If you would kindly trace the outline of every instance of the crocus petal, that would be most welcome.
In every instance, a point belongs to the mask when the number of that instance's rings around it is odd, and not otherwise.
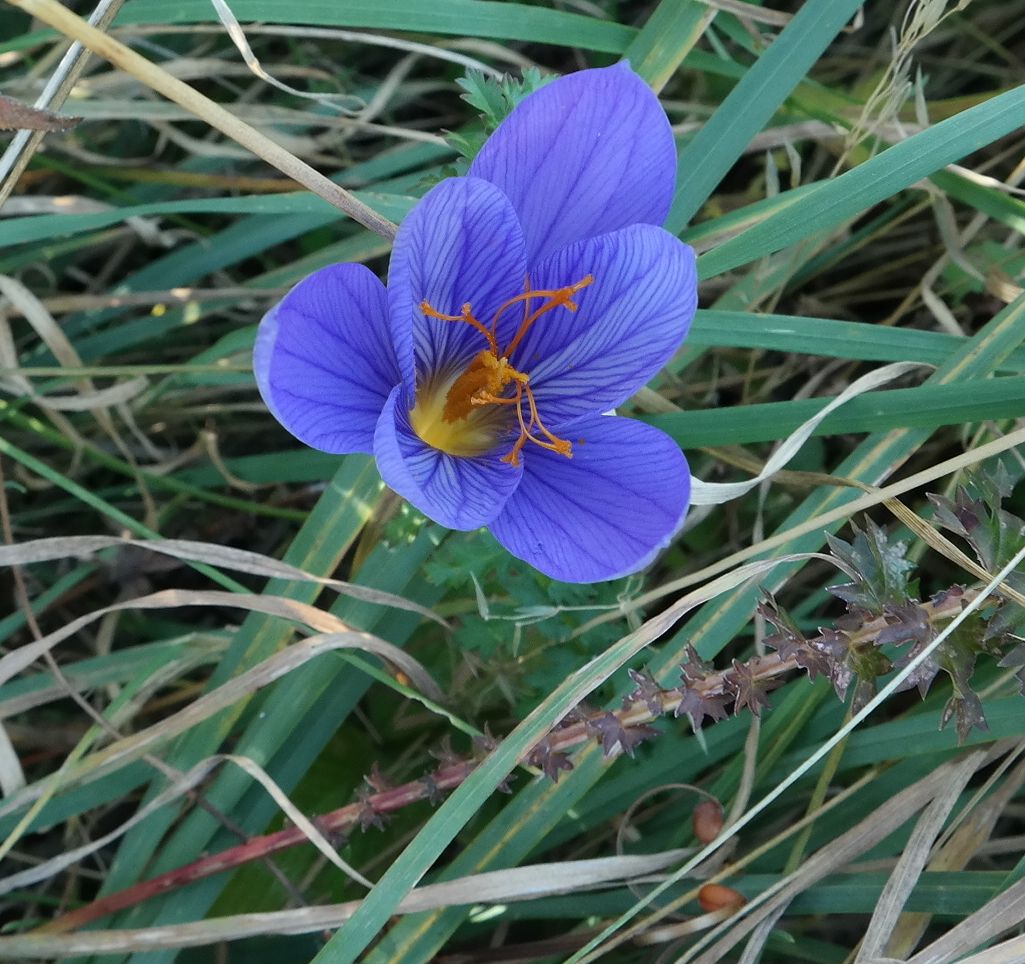
[[[525,273],[525,251],[520,225],[508,200],[495,186],[476,178],[451,178],[435,186],[403,221],[396,239],[389,270],[389,300],[394,339],[407,388],[414,386],[414,372],[422,380],[440,371],[453,371],[466,365],[476,353],[489,347],[485,335],[468,324],[425,317],[420,305],[424,301],[441,314],[460,315],[463,305],[470,302],[474,316],[487,326],[501,304],[521,292]]]
[[[464,530],[476,529],[490,522],[499,512],[520,481],[523,465],[515,467],[500,461],[501,452],[472,457],[453,456],[430,447],[417,436],[409,422],[407,409],[408,393],[399,385],[390,395],[381,414],[375,436],[374,451],[381,476],[390,487],[430,518],[451,529]]]
[[[614,416],[593,416],[576,423],[572,459],[529,445],[524,451],[525,466],[522,482],[489,527],[496,538],[511,553],[552,578],[569,582],[594,582],[624,576],[645,566],[679,529],[689,501],[690,476],[686,460],[676,443],[661,431],[643,423]]]
[[[529,264],[569,243],[638,223],[661,224],[669,211],[676,179],[676,150],[669,122],[652,89],[624,62],[610,68],[586,70],[560,78],[530,95],[503,121],[473,161],[468,173],[496,184],[510,198],[524,228]]]
[[[512,357],[513,364],[530,374],[531,383],[544,423],[550,428],[584,414],[604,412],[619,405],[643,385],[667,362],[685,337],[696,308],[696,270],[693,250],[659,227],[638,225],[569,246],[542,262],[530,276],[534,289],[559,288],[593,274],[594,282],[574,296],[579,308],[575,313],[559,306],[536,320]]]
[[[322,268],[299,283],[260,322],[254,348],[254,372],[259,390],[270,411],[289,432],[311,447],[332,453],[371,452],[376,424],[389,392],[401,380],[389,330],[386,289],[364,265],[345,263]]]

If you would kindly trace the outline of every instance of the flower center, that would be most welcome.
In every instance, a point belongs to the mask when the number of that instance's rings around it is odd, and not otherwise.
[[[474,316],[471,303],[464,304],[459,315],[442,314],[424,300],[419,306],[425,316],[444,321],[465,323],[479,331],[487,343],[464,370],[455,376],[429,383],[418,391],[416,404],[410,415],[412,426],[419,436],[431,446],[454,455],[478,455],[492,448],[508,425],[507,408],[513,408],[519,429],[519,436],[508,453],[500,460],[515,466],[519,464],[521,451],[528,441],[566,457],[572,457],[572,443],[553,434],[542,423],[528,375],[514,367],[509,359],[535,322],[546,313],[558,307],[576,312],[575,294],[593,283],[593,276],[589,274],[575,284],[553,290],[532,290],[528,279],[523,293],[503,303],[487,326]],[[516,332],[503,351],[498,344],[497,326],[500,318],[511,306],[523,303],[523,318]]]

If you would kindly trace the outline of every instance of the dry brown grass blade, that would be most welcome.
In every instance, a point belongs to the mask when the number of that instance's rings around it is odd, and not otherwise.
[[[63,668],[62,681],[23,692],[0,701],[0,722],[70,696],[72,692],[80,694],[103,685],[109,681],[103,673],[83,672],[78,663],[71,663]],[[227,635],[197,632],[172,640],[184,644],[181,655],[170,659],[148,678],[139,693],[143,696],[163,687],[175,685],[175,681],[200,667],[217,659],[227,646]],[[140,706],[138,700],[132,700],[134,706]]]
[[[280,106],[226,101],[222,105],[240,120],[261,131],[272,130],[277,143],[298,156],[307,158],[328,155],[336,133],[352,134],[356,132],[424,143],[445,144],[443,137],[430,132]],[[134,98],[98,98],[80,103],[79,109],[87,122],[135,120],[156,126],[194,120],[194,113],[166,101],[141,101]],[[169,74],[183,81],[191,77],[204,78],[213,74],[222,77],[249,72],[214,58],[203,58],[190,61],[179,60],[165,68]],[[204,150],[216,151],[218,156],[248,159],[252,152],[222,144],[217,146],[207,144]],[[54,143],[54,149],[81,156],[81,149],[65,143]],[[300,186],[292,180],[285,180],[274,189],[280,191],[296,190]],[[246,178],[230,178],[231,190],[242,190]],[[188,172],[180,172],[186,180],[199,181],[200,175],[189,176]],[[121,171],[110,175],[124,178],[132,176]],[[16,213],[9,200],[5,211]],[[266,179],[258,179],[258,183],[266,183]],[[174,176],[169,171],[164,177]]]
[[[62,366],[78,367],[82,365],[82,361],[76,349],[62,329],[35,295],[18,280],[4,275],[0,275],[0,295],[16,307],[19,313],[25,317],[43,342]],[[5,341],[9,340],[10,344],[5,353],[9,355],[14,355],[13,336],[6,330]],[[91,384],[85,381],[86,387],[91,388]]]
[[[192,540],[141,540],[104,536],[68,536],[43,538],[14,545],[0,546],[0,566],[23,565],[72,557],[87,557],[109,548],[125,548],[155,552],[185,561],[206,563],[213,566],[265,577],[293,581],[313,582],[360,600],[417,613],[448,628],[448,624],[430,609],[397,595],[339,580],[312,575],[303,570],[260,553]]]
[[[210,590],[200,591],[171,589],[119,602],[84,615],[42,638],[0,657],[0,683],[8,680],[58,644],[109,613],[135,609],[178,608],[188,606],[237,608],[299,622],[320,633],[340,635],[349,644],[342,648],[358,648],[380,655],[403,670],[420,690],[433,699],[442,699],[441,692],[428,673],[417,661],[397,647],[371,634],[354,630],[338,617],[310,605],[283,597]]]
[[[906,964],[952,964],[956,961],[961,961],[964,955],[1009,929],[1019,927],[1025,918],[1025,880],[1020,880],[1007,890],[995,897],[926,948],[908,960]],[[985,952],[979,958],[986,960]],[[1021,961],[1020,957],[1010,959]]]
[[[865,964],[882,955],[891,936],[901,912],[926,866],[931,851],[959,797],[977,768],[970,757],[950,772],[949,778],[916,822],[914,829],[880,895],[854,964]]]
[[[30,14],[97,54],[159,93],[188,110],[197,117],[308,188],[367,228],[388,239],[394,238],[397,229],[395,225],[271,139],[238,119],[222,107],[118,41],[98,30],[54,0],[7,0],[10,4]]]
[[[339,926],[361,906],[359,900],[345,903],[270,913],[234,915],[211,920],[135,930],[93,931],[70,935],[30,934],[0,938],[0,960],[58,958],[81,954],[196,946],[266,934],[303,934]],[[412,890],[397,909],[401,915],[452,906],[534,899],[564,893],[576,893],[595,887],[651,876],[679,862],[685,852],[676,850],[652,855],[634,855],[521,866],[428,885]]]
[[[918,362],[903,362],[886,365],[875,369],[856,379],[839,394],[780,442],[762,468],[754,477],[740,482],[708,483],[696,478],[692,478],[691,505],[718,505],[739,498],[773,478],[793,459],[812,435],[816,427],[830,414],[850,401],[866,393],[891,383],[895,380],[920,369],[934,366]]]
[[[285,814],[328,859],[352,878],[367,887],[373,885],[340,858],[328,841],[316,827],[287,797],[262,768],[249,758],[226,754],[219,754],[198,763],[186,773],[182,773],[172,784],[143,806],[127,820],[107,833],[42,863],[0,879],[0,895],[47,880],[114,842],[157,810],[187,794],[205,781],[222,763],[229,762],[239,766],[265,788]]]
[[[7,797],[20,790],[26,785],[26,779],[17,753],[4,725],[0,723],[0,794]]]
[[[115,442],[130,462],[132,458],[118,432],[107,406],[121,404],[140,394],[148,385],[146,378],[138,377],[97,391],[88,378],[81,378],[76,395],[52,397],[38,394],[28,380],[18,372],[18,357],[14,338],[6,317],[8,305],[13,306],[28,322],[62,367],[81,368],[82,361],[77,351],[50,313],[38,298],[17,279],[0,274],[0,364],[13,372],[0,378],[0,388],[28,397],[48,411],[55,424],[77,444],[85,444],[67,421],[53,414],[59,411],[90,411],[100,426]]]
[[[778,26],[784,26],[792,20],[794,14],[775,10],[738,0],[701,0],[710,6],[733,14],[754,23],[763,23]]]
[[[293,96],[314,100],[347,113],[358,114],[366,105],[361,99],[352,95],[327,94],[300,90],[284,83],[266,71],[249,44],[242,26],[225,0],[211,0],[214,10],[228,35],[243,58],[248,69],[255,75],[267,83]],[[339,101],[348,101],[352,106],[345,106]]]
[[[1020,964],[1025,958],[1025,936],[1019,936],[992,946],[981,952],[961,960],[959,964]]]
[[[246,31],[249,36],[270,35],[276,37],[313,38],[387,48],[414,55],[443,60],[467,69],[478,70],[498,80],[504,72],[481,60],[458,53],[457,50],[471,50],[503,63],[519,68],[538,66],[535,62],[521,52],[499,43],[477,38],[435,38],[431,44],[414,41],[407,37],[389,36],[364,30],[355,31],[312,25],[246,24]],[[181,34],[220,34],[223,28],[212,24],[128,24],[115,28],[118,36],[136,37],[158,36],[170,33]]]
[[[140,395],[149,386],[145,377],[137,377],[103,389],[93,390],[84,390],[72,395],[61,396],[39,395],[31,391],[24,393],[40,404],[55,411],[66,412],[78,412],[93,411],[115,405],[123,404]]]
[[[299,641],[197,700],[155,725],[119,740],[51,776],[34,783],[0,805],[0,813],[16,812],[60,787],[83,780],[91,780],[118,767],[188,729],[217,712],[278,679],[317,656],[335,650],[354,649],[370,652],[399,667],[421,691],[434,699],[441,699],[441,692],[422,666],[399,648],[368,633],[353,631],[333,615],[289,599],[214,591],[200,592],[169,590],[112,605],[75,620],[71,624],[0,659],[0,679],[17,671],[77,631],[110,612],[131,609],[149,609],[182,606],[231,606],[299,621],[323,633]]]
[[[978,855],[980,849],[990,838],[997,821],[1025,781],[1025,761],[1021,761],[996,790],[975,806],[969,805],[970,809],[964,822],[956,826],[937,850],[927,869],[932,872],[953,871],[961,870]],[[932,920],[932,915],[927,913],[904,913],[896,924],[883,953],[887,956],[903,959],[912,953]]]
[[[191,303],[225,299],[250,299],[256,302],[281,299],[288,287],[260,288],[235,287],[207,288],[183,286],[162,290],[118,293],[58,294],[40,299],[40,303],[53,315],[100,309],[129,306],[174,305],[186,306]],[[117,179],[153,183],[170,183],[181,186],[198,186],[219,189],[235,189],[252,193],[262,191],[277,192],[299,188],[292,182],[278,179],[241,178],[198,174],[190,172],[132,171],[123,169],[116,172]],[[169,366],[151,365],[133,366],[101,365],[68,370],[34,366],[24,372],[31,375],[68,375],[147,372],[164,373]],[[40,198],[17,198],[26,202],[26,210]],[[217,363],[214,370],[233,370]],[[179,371],[183,366],[175,364],[174,370]],[[19,314],[18,305],[10,308]]]
[[[37,394],[30,382],[22,376],[16,374],[0,380],[12,384],[16,392],[27,396],[44,408],[55,425],[78,447],[88,444],[57,411],[90,411],[99,426],[115,444],[126,462],[135,468],[136,481],[150,516],[155,512],[144,479],[137,469],[134,457],[123,439],[107,406],[122,404],[144,390],[149,382],[140,377],[97,392],[89,378],[81,378],[77,395],[52,398]],[[61,366],[81,367],[82,361],[76,349],[50,313],[35,295],[16,278],[0,275],[0,297],[18,308]],[[5,316],[0,312],[0,357],[5,367],[18,365],[14,340]],[[127,408],[121,408],[125,422],[131,425],[131,417]]]
[[[721,935],[717,941],[697,957],[692,956],[716,936],[715,932],[680,960],[700,964],[716,964],[781,905],[785,906],[797,896],[831,873],[851,862],[901,826],[915,813],[943,793],[953,775],[965,770],[973,772],[992,758],[993,751],[977,750],[958,760],[951,761],[890,799],[845,833],[807,858],[799,870],[762,894],[717,930]]]

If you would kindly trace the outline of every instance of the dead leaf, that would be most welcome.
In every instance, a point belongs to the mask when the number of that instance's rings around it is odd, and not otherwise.
[[[82,118],[61,116],[46,110],[31,107],[4,95],[0,95],[0,130],[28,130],[52,132],[65,132],[73,129],[81,122]]]

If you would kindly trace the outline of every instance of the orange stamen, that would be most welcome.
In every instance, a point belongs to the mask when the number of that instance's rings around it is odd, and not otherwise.
[[[539,439],[530,432],[530,426],[534,424],[533,417],[529,425],[524,421],[521,402],[522,396],[525,390],[529,399],[532,395],[531,390],[522,383],[517,383],[517,395],[512,401],[516,402],[516,411],[521,433],[510,452],[499,460],[514,466],[519,465],[520,453],[528,440],[545,449],[557,452],[567,457],[571,457],[572,444],[566,440],[555,439],[557,444],[550,444]]]
[[[585,278],[573,285],[558,289],[546,291],[531,291],[520,298],[542,296],[548,299],[544,304],[525,318],[516,334],[504,352],[505,357],[509,357],[538,318],[556,307],[564,307],[574,312],[578,309],[578,305],[572,300],[573,295],[593,283],[594,279],[589,273]]]
[[[514,467],[519,465],[519,454],[530,435],[528,427],[524,424],[521,401],[523,392],[523,387],[522,383],[517,382],[516,388],[515,405],[516,416],[520,426],[521,433],[511,449],[500,461],[506,462]]]
[[[443,314],[437,311],[426,301],[421,301],[420,308],[424,315],[446,321],[464,321],[479,331],[487,338],[493,354],[498,355],[498,348],[496,339],[492,332],[472,315],[472,305],[468,302],[463,305],[461,315],[456,316]]]
[[[465,322],[487,338],[488,349],[480,352],[461,375],[450,384],[443,409],[443,421],[452,424],[471,418],[475,408],[491,405],[514,406],[520,434],[510,450],[501,460],[515,466],[519,464],[520,454],[527,441],[566,457],[572,457],[572,443],[555,435],[542,423],[534,394],[529,385],[529,375],[514,368],[509,359],[535,322],[545,314],[560,306],[575,312],[578,307],[573,296],[594,282],[593,275],[589,274],[575,284],[551,290],[531,289],[529,277],[525,279],[525,292],[501,304],[492,319],[490,326],[486,326],[475,317],[470,303],[463,304],[460,315],[449,315],[438,311],[425,300],[419,304],[425,316],[444,321]],[[498,322],[503,313],[517,303],[523,303],[523,317],[518,329],[504,351],[500,351],[497,339]],[[514,383],[514,395],[510,397],[503,394],[510,382]],[[529,413],[527,421],[523,408],[524,395]],[[534,309],[533,302],[541,299],[541,304]],[[536,427],[541,437],[531,431]]]
[[[531,389],[527,385],[526,390],[526,394],[531,415],[531,424],[537,426],[544,436],[554,443],[551,447],[553,450],[565,455],[569,456],[572,449],[572,443],[567,440],[561,439],[557,437],[546,428],[541,421],[537,408],[536,399]]]
[[[568,457],[572,457],[572,442],[558,438],[545,428],[538,417],[535,398],[532,391],[527,383],[518,381],[516,387],[516,396],[511,400],[516,406],[516,411],[521,433],[510,452],[500,460],[515,466],[519,464],[519,454],[528,440],[543,448]],[[525,422],[522,409],[522,396],[526,394],[531,416],[530,423]],[[536,437],[530,430],[535,424],[550,441],[546,442]]]
[[[492,334],[497,338],[497,328],[499,320],[506,309],[517,303],[518,301],[522,301],[524,310],[523,313],[524,321],[529,313],[529,304],[532,297],[540,293],[532,291],[529,275],[524,275],[524,292],[520,295],[503,303],[497,310],[492,320],[491,327]]]

